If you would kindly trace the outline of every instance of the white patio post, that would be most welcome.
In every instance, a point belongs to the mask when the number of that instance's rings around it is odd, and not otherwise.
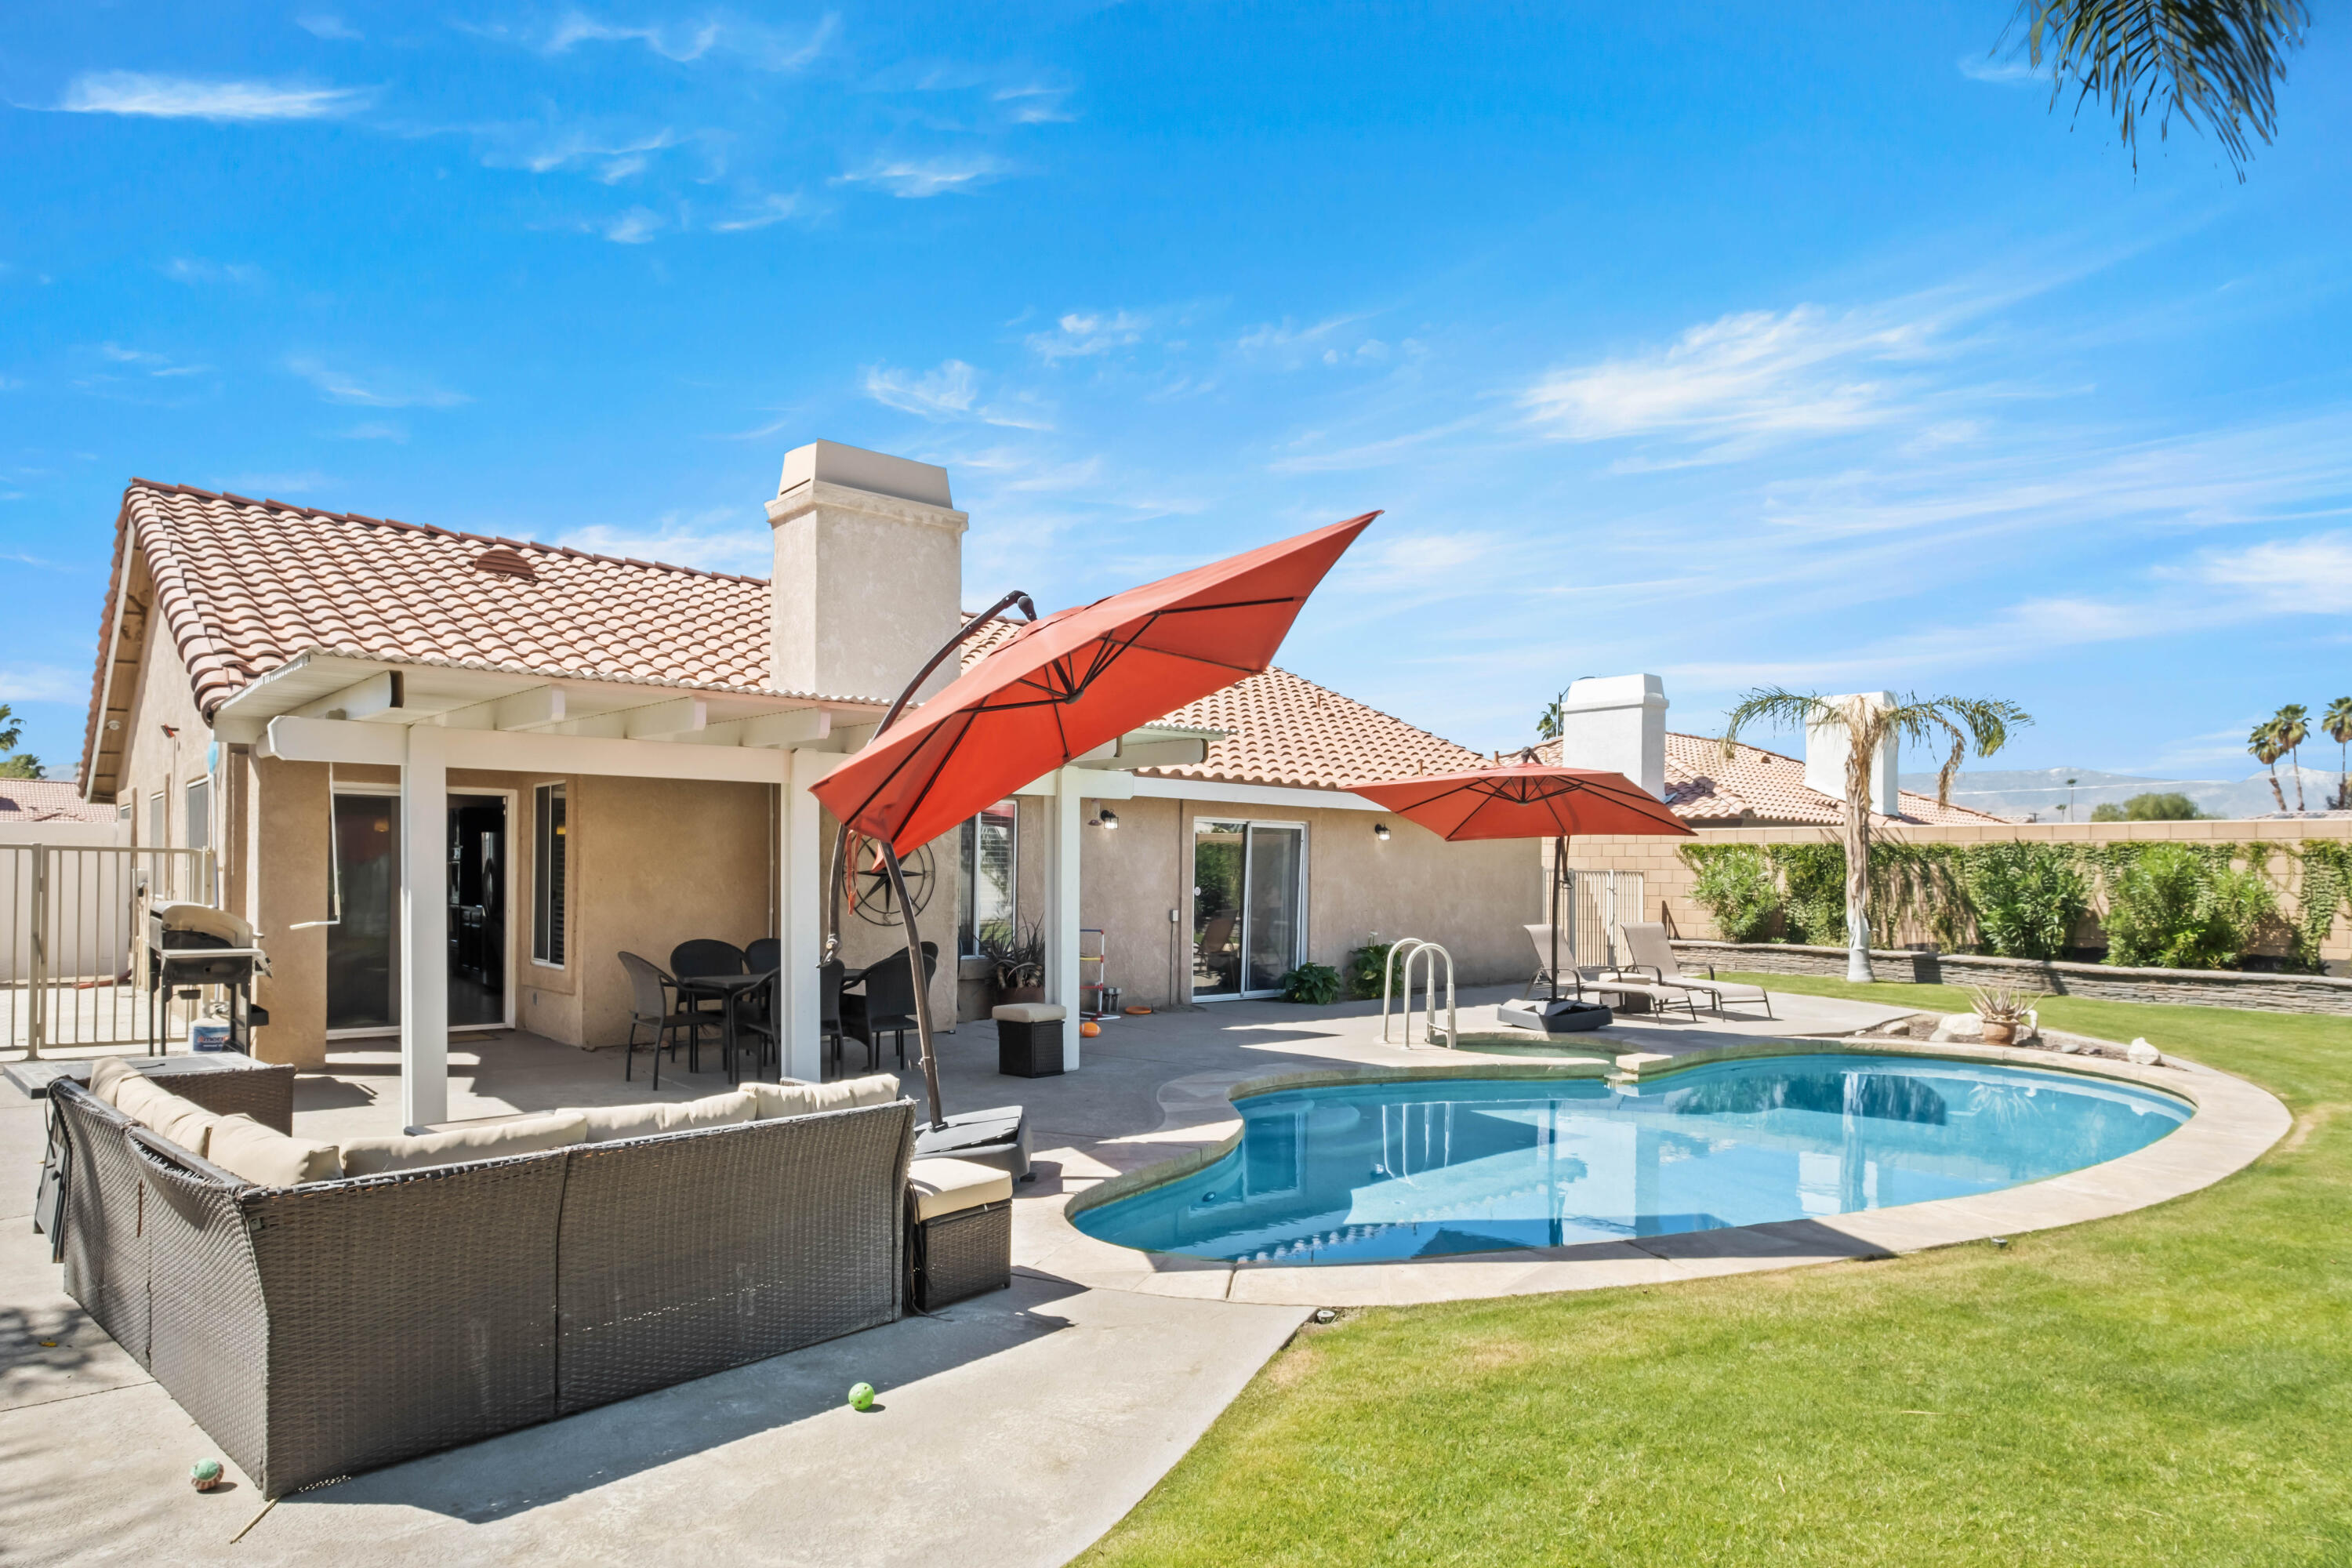
[[[782,1076],[814,1082],[823,1079],[820,979],[824,844],[820,830],[820,805],[808,789],[842,760],[837,754],[794,749],[786,752],[787,773],[781,788],[779,919],[781,923],[780,1043]]]
[[[1066,768],[1058,771],[1049,805],[1046,866],[1046,983],[1049,1000],[1064,1007],[1064,1071],[1077,1071],[1081,1059],[1080,1009],[1080,849],[1086,772]]]
[[[447,939],[446,731],[436,726],[418,723],[406,728],[401,779],[401,1109],[404,1126],[429,1124],[447,1121]]]

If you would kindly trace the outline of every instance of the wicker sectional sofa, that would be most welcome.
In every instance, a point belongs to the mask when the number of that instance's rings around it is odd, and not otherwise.
[[[258,1184],[200,1156],[79,1085],[61,1081],[50,1092],[66,1184],[58,1240],[68,1289],[269,1497],[651,1391],[895,1320],[904,1310],[906,1196],[914,1108],[903,1100],[555,1147],[502,1157],[277,1186]]]

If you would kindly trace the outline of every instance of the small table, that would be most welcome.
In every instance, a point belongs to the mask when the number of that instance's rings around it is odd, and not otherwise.
[[[742,973],[677,976],[677,983],[680,994],[716,996],[722,1004],[722,1047],[725,1068],[730,1083],[738,1081],[734,1063],[737,1037],[737,1009],[740,996],[774,979],[773,972],[752,974]]]

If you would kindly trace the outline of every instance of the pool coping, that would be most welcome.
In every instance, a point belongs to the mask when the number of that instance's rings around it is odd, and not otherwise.
[[[2023,1048],[1900,1040],[1798,1038],[1750,1041],[1675,1054],[1628,1053],[1612,1063],[1479,1056],[1466,1062],[1328,1068],[1238,1077],[1223,1089],[1227,1111],[1238,1099],[1336,1083],[1428,1080],[1473,1073],[1481,1078],[1654,1079],[1723,1060],[1799,1055],[1897,1056],[2032,1068],[2138,1084],[2189,1101],[2194,1113],[2177,1131],[2119,1159],[1999,1192],[1834,1215],[1675,1235],[1360,1264],[1308,1265],[1238,1262],[1134,1249],[1088,1237],[1071,1222],[1082,1211],[1179,1178],[1226,1154],[1240,1140],[1238,1114],[1185,1128],[1203,1140],[1141,1168],[1113,1174],[1066,1197],[1025,1205],[1020,1271],[1091,1288],[1274,1304],[1339,1307],[1392,1305],[1636,1286],[1893,1256],[2108,1218],[2199,1191],[2249,1165],[2291,1130],[2293,1116],[2273,1094],[2234,1076],[2170,1055],[2158,1067]]]

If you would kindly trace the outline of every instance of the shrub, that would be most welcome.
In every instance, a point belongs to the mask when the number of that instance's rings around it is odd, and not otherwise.
[[[2275,894],[2257,870],[2238,869],[2186,845],[2153,844],[2113,868],[2106,879],[2109,908],[2105,922],[2109,942],[2107,963],[2121,965],[2185,968],[2227,968],[2238,964],[2254,939],[2257,926],[2276,912]]]
[[[1781,871],[1784,887],[1783,910],[1791,941],[1805,944],[1843,947],[1847,940],[1844,883],[1845,863],[1843,847],[1835,844],[1774,845],[1772,858]]]
[[[1280,977],[1282,1000],[1311,1005],[1328,1005],[1339,1000],[1341,984],[1339,971],[1329,965],[1305,963],[1290,970]]]
[[[2018,843],[1994,843],[1975,847],[1965,858],[1964,883],[1983,947],[1998,956],[2053,961],[2062,956],[2073,929],[2089,908],[2090,890],[2075,856],[2067,846]]]
[[[1350,952],[1346,962],[1344,975],[1348,994],[1356,999],[1373,999],[1381,996],[1386,965],[1394,944],[1369,939],[1366,944]]]
[[[2178,792],[2151,792],[2134,795],[2118,805],[2112,803],[2102,803],[2094,808],[2090,820],[2096,822],[2200,820],[2206,815],[2188,795]]]
[[[1709,912],[1720,940],[1748,943],[1765,940],[1781,906],[1781,897],[1769,858],[1754,846],[1728,846],[1705,858],[1691,892],[1694,900]]]

